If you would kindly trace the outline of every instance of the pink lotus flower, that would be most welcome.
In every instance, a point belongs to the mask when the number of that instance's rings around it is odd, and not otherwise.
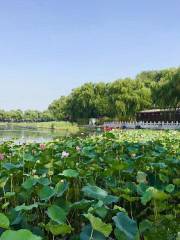
[[[0,153],[0,161],[4,160],[4,154],[2,153]]]
[[[61,157],[64,158],[68,157],[69,155],[69,153],[65,151],[63,151]]]
[[[46,146],[46,145],[41,143],[39,146],[41,150],[45,150]]]

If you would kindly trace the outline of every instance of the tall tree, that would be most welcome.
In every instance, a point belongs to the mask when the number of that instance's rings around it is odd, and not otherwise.
[[[49,105],[48,109],[49,111],[56,120],[64,120],[68,118],[67,107],[67,97],[63,96],[62,95],[59,99],[55,100]]]

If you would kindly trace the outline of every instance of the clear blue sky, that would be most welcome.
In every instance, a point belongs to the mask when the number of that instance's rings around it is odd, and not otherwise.
[[[69,94],[72,89],[86,82],[110,81],[121,77],[130,76],[134,77],[139,71],[146,70],[159,69],[169,67],[175,67],[180,65],[180,0],[174,0],[64,0],[6,0],[0,2],[0,108],[9,109],[15,108],[28,109],[45,109],[51,101],[57,98],[61,95]]]

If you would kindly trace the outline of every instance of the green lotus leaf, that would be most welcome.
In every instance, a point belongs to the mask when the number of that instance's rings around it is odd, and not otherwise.
[[[80,240],[87,240],[91,239],[98,240],[106,240],[106,237],[101,233],[97,231],[92,229],[91,225],[86,225],[82,230],[81,234],[80,235]]]
[[[126,212],[125,208],[119,207],[121,206],[114,205],[113,209],[115,210],[119,210],[118,211],[126,213]]]
[[[15,210],[15,211],[19,212],[17,211],[23,211],[21,210],[28,211],[29,211],[33,209],[34,208],[38,208],[38,203],[35,203],[31,205],[25,205],[25,203],[21,205],[16,207]]]
[[[153,226],[152,222],[146,219],[144,220],[143,221],[139,223],[139,229],[141,234],[142,234],[148,230],[150,230]]]
[[[48,178],[42,178],[44,177],[40,178],[37,180],[38,183],[44,186],[48,186],[51,182]]]
[[[2,213],[0,213],[0,228],[7,229],[9,228],[9,223],[10,225],[9,219],[6,217],[7,216]]]
[[[139,183],[136,187],[136,190],[138,194],[142,196],[146,191],[148,187],[147,184],[143,183]]]
[[[15,196],[15,192],[6,192],[4,195],[5,198],[10,198],[14,196]]]
[[[169,197],[169,195],[168,195],[164,192],[157,189],[153,187],[149,187],[146,191],[141,198],[141,201],[143,205],[146,205],[148,201],[149,202],[152,199],[158,200],[162,201],[168,199]]]
[[[114,234],[116,238],[116,240],[127,240],[127,238],[125,234],[117,228],[116,229],[115,227]]]
[[[168,165],[163,162],[157,162],[155,163],[150,163],[150,167],[151,166],[162,169],[168,167],[166,166]]]
[[[83,186],[82,190],[85,196],[95,199],[100,200],[104,200],[108,195],[108,193],[104,190],[96,186],[90,185],[88,185],[84,187]]]
[[[47,213],[50,219],[60,224],[64,223],[66,221],[66,217],[67,213],[60,207],[56,205],[53,205],[49,207],[47,211]]]
[[[39,196],[41,200],[47,201],[48,200],[53,196],[55,195],[55,192],[53,188],[48,186],[44,186],[38,193]]]
[[[19,169],[19,168],[23,167],[23,164],[17,164],[9,163],[5,163],[1,166],[7,170]]]
[[[29,230],[22,229],[17,231],[11,230],[7,230],[4,232],[3,233],[0,238],[0,240],[42,240],[42,238],[31,233]]]
[[[169,198],[169,195],[162,191],[156,189],[152,191],[153,195],[153,199],[157,200],[161,200],[161,201],[165,200]]]
[[[34,156],[30,153],[26,153],[24,156],[24,160],[28,162],[35,162],[36,161],[36,157]]]
[[[107,205],[118,202],[119,201],[119,197],[111,195],[106,196],[102,201],[105,202],[103,203]]]
[[[95,200],[89,200],[83,199],[80,201],[76,202],[71,205],[71,208],[78,209],[84,209],[88,207],[95,202],[93,201]]]
[[[150,201],[151,201],[151,200],[153,196],[153,195],[152,191],[150,191],[146,190],[141,198],[141,202],[144,206],[145,205]]]
[[[119,213],[114,217],[113,218],[114,223],[115,221],[116,228],[126,236],[127,240],[135,240],[138,234],[138,230],[137,223],[133,220],[128,217],[125,213],[121,212]]]
[[[0,178],[0,188],[4,188],[9,178],[7,177],[4,177]]]
[[[55,187],[55,192],[57,196],[58,197],[60,197],[64,194],[65,190],[66,192],[69,186],[68,182],[64,181],[60,182],[58,182]]]
[[[164,183],[167,182],[168,184],[169,180],[169,177],[165,175],[160,173],[159,176],[160,180]]]
[[[35,184],[36,186],[37,181],[38,180],[32,177],[30,177],[27,179],[26,180],[22,185],[23,188],[27,190],[31,189]]]
[[[180,178],[175,178],[174,180],[173,178],[173,183],[178,186],[180,186]]]
[[[71,169],[67,169],[63,171],[61,175],[60,173],[60,175],[71,178],[77,178],[79,174],[76,170]]]
[[[104,223],[100,218],[94,216],[90,213],[86,214],[83,215],[90,221],[90,222],[93,229],[94,230],[95,230],[101,233],[106,237],[108,237],[112,231],[112,227],[111,224]]]
[[[52,224],[51,222],[49,223],[45,226],[46,230],[50,231],[54,236],[63,235],[70,234],[73,230],[73,229],[70,225],[64,224]]]
[[[106,216],[108,212],[107,208],[104,206],[100,207],[95,209],[95,213],[101,218],[104,219]]]
[[[6,209],[10,204],[10,202],[7,202],[1,205],[2,210],[3,209]]]
[[[166,192],[171,193],[174,191],[175,187],[175,185],[171,184],[170,184],[166,186],[165,189]]]

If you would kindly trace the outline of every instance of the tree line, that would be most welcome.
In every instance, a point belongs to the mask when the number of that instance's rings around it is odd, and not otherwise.
[[[146,71],[137,75],[135,79],[127,78],[123,79],[119,79],[113,82],[107,83],[87,83],[78,88],[72,90],[69,96],[63,96],[51,103],[48,108],[51,113],[57,120],[66,119],[73,121],[80,121],[95,117],[122,120],[134,120],[138,111],[146,109],[159,108],[172,108],[176,110],[180,105],[180,68],[173,68],[157,71]]]
[[[43,112],[35,110],[29,110],[23,111],[19,109],[17,110],[12,110],[8,111],[0,110],[0,121],[3,122],[44,122],[51,121],[55,120],[55,119],[52,114],[48,110]]]
[[[87,83],[77,88],[73,89],[71,93],[67,96],[61,96],[59,99],[55,100],[51,103],[46,111],[42,112],[30,110],[22,112],[21,110],[4,111],[0,109],[0,121],[38,121],[67,120],[72,121],[85,122],[90,118],[96,118],[124,120],[134,120],[138,111],[146,109],[159,108],[171,108],[176,109],[180,107],[180,67],[178,68],[174,68],[157,71],[144,71],[137,75],[135,79],[127,78],[123,79],[119,79],[113,82],[107,83],[99,82],[101,83]]]

